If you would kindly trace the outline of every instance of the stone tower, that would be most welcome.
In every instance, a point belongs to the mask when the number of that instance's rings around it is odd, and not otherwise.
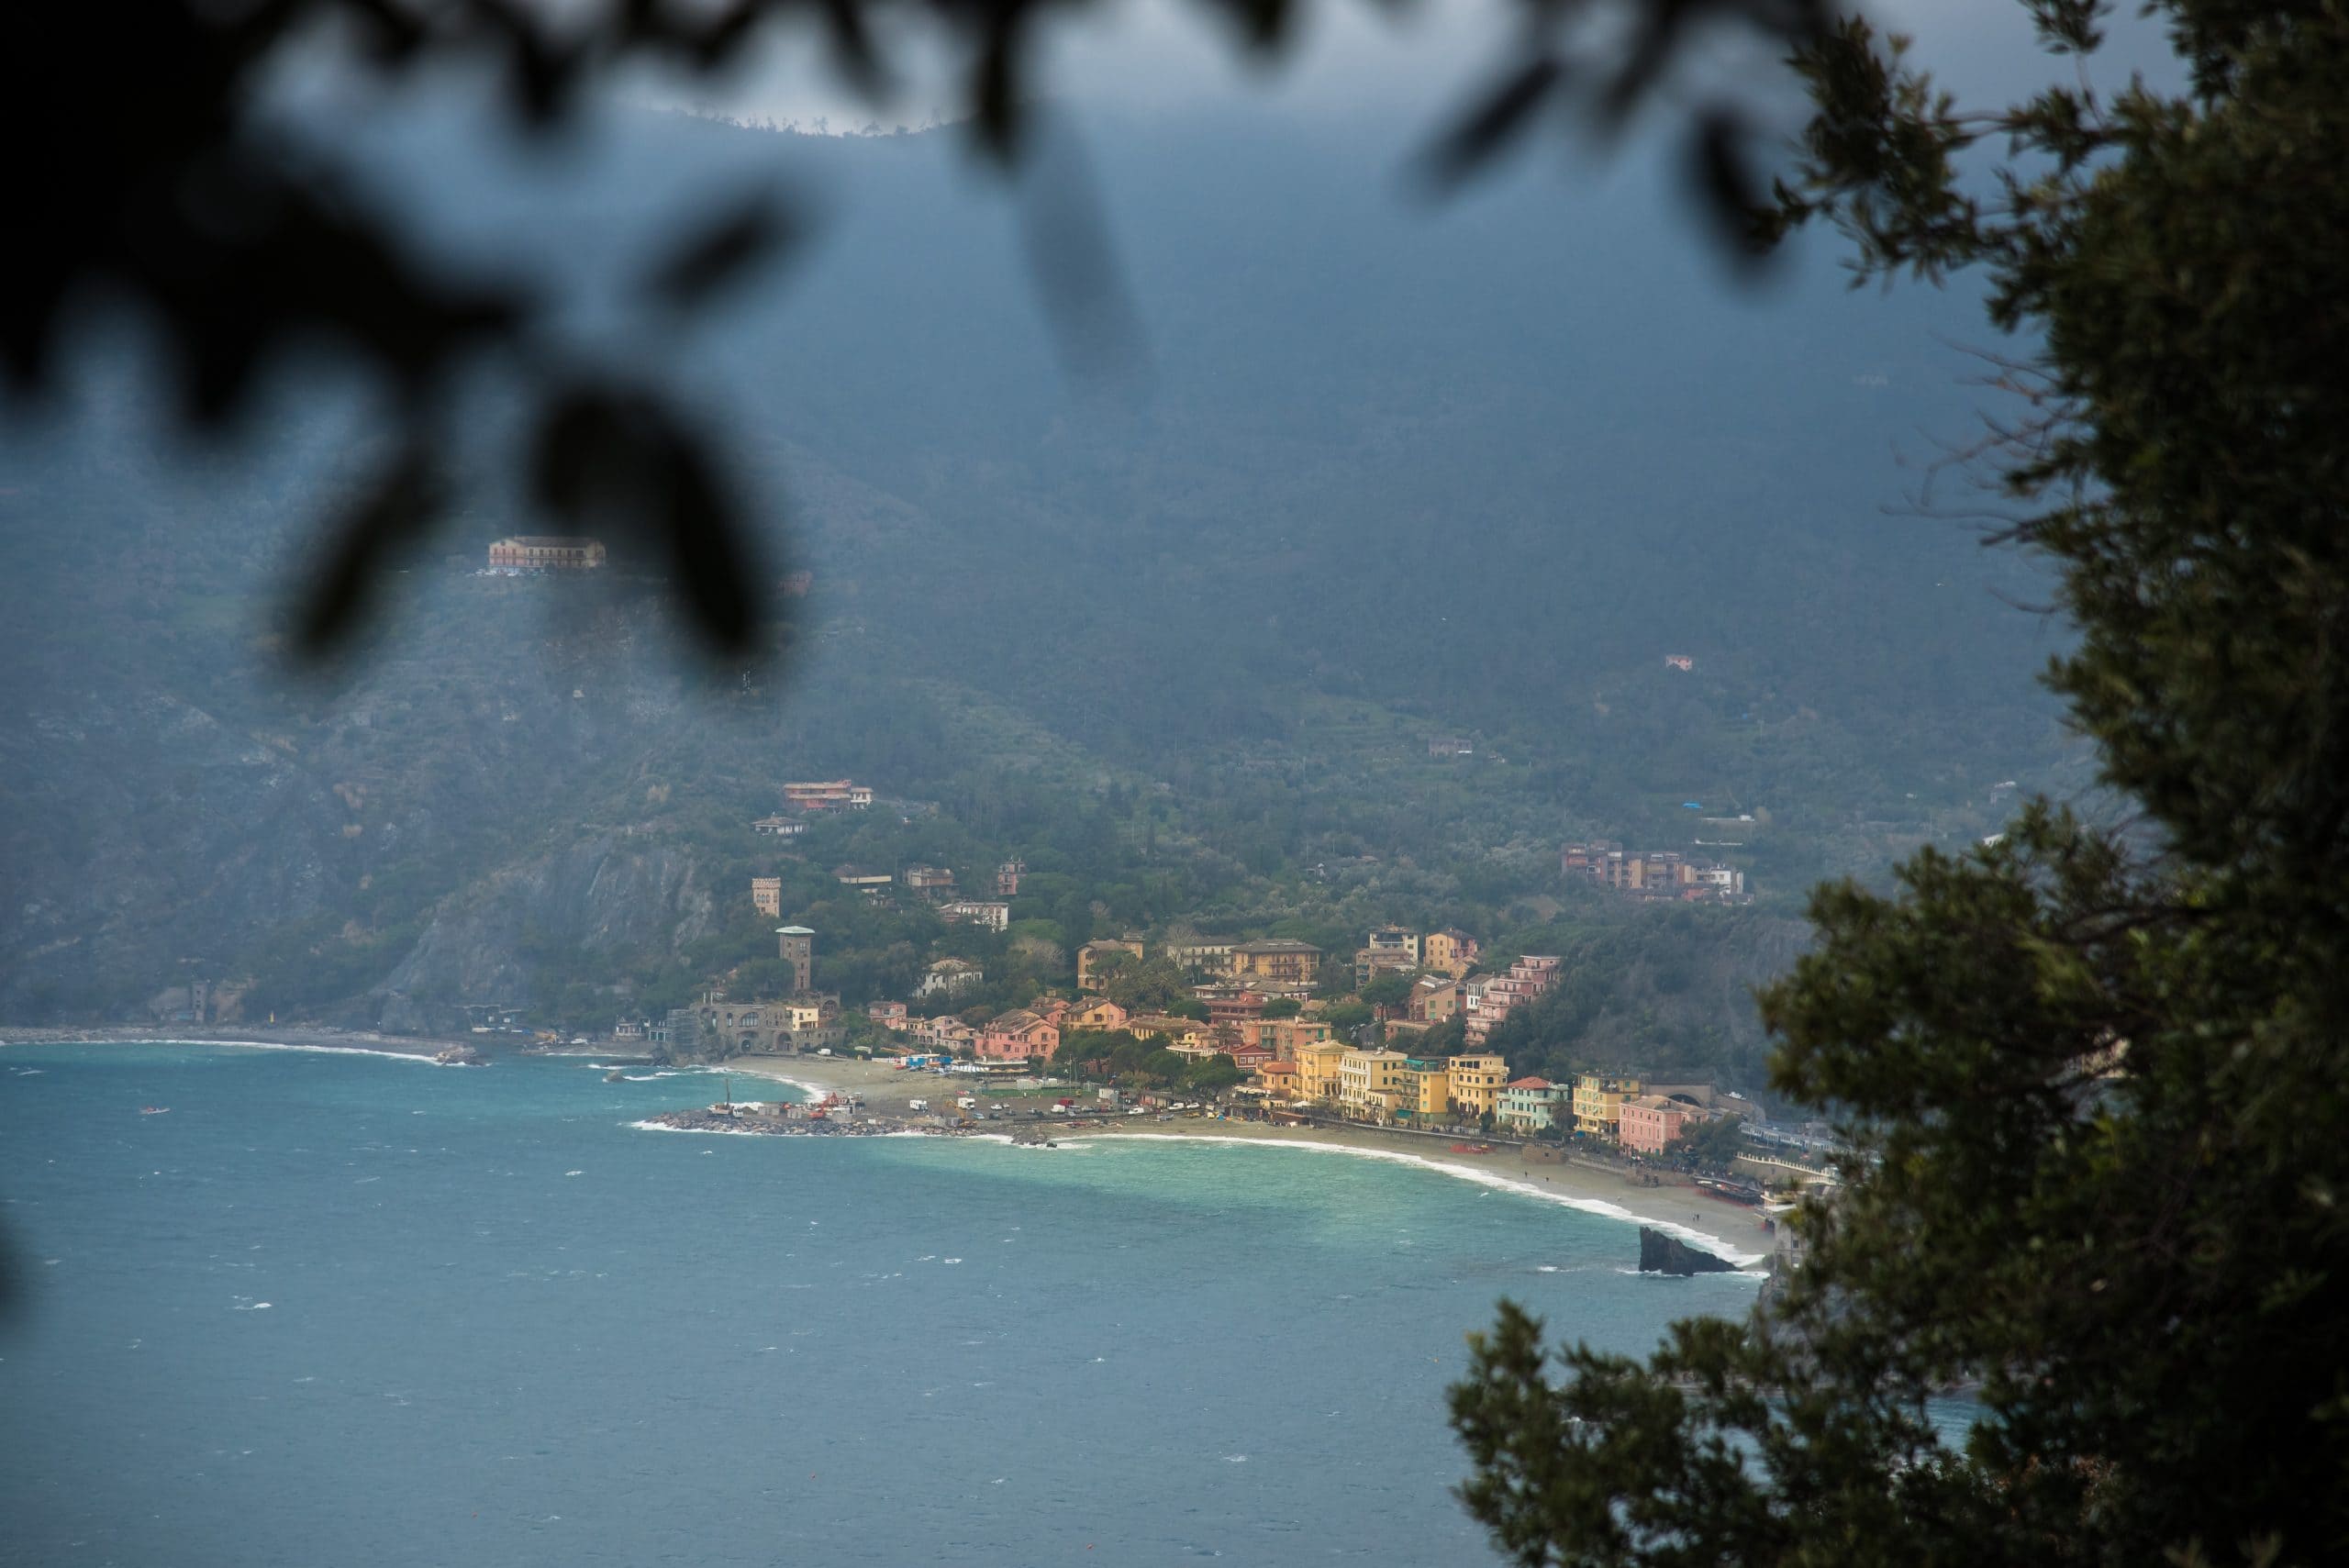
[[[807,994],[814,992],[813,929],[801,926],[793,925],[776,929],[779,939],[779,956],[793,967],[795,994]]]

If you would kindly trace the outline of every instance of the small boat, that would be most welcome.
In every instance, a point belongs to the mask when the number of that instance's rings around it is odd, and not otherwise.
[[[139,1108],[139,1115],[149,1116],[169,1113],[170,1107],[152,1106],[146,1106]]]

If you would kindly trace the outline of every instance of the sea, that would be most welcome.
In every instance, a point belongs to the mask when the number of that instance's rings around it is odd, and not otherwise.
[[[1445,1387],[1466,1368],[1465,1337],[1511,1297],[1564,1336],[1625,1353],[1649,1349],[1674,1317],[1745,1312],[1753,1275],[1640,1276],[1634,1225],[1408,1162],[1277,1147],[1106,1138],[1035,1150],[984,1140],[729,1137],[646,1129],[648,1114],[717,1098],[716,1077],[566,1059],[506,1059],[471,1069],[361,1052],[205,1045],[76,1044],[0,1048],[0,1220],[15,1288],[0,1335],[0,1564],[206,1565],[967,1563],[971,1565],[1499,1562],[1451,1493],[1467,1468],[1445,1419]]]

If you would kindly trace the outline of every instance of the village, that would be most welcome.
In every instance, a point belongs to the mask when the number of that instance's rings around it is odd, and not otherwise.
[[[1350,955],[1289,938],[1127,937],[1086,941],[1074,952],[1074,984],[999,1010],[954,1006],[987,981],[982,965],[952,955],[929,961],[910,994],[849,1009],[819,983],[818,930],[785,922],[773,929],[790,986],[775,995],[735,995],[718,984],[661,1018],[619,1022],[613,1041],[680,1060],[719,1062],[810,1056],[858,1059],[957,1080],[951,1092],[900,1091],[889,1096],[897,1124],[946,1131],[1019,1114],[1069,1118],[1182,1110],[1294,1125],[1341,1125],[1469,1140],[1497,1138],[1621,1161],[1701,1163],[1725,1175],[1735,1163],[1753,1199],[1769,1179],[1817,1173],[1807,1134],[1767,1125],[1754,1102],[1712,1083],[1658,1078],[1632,1063],[1553,1079],[1518,1071],[1489,1041],[1511,1014],[1543,998],[1561,978],[1559,956],[1524,953],[1488,962],[1477,937],[1458,929],[1373,928]],[[1697,902],[1742,899],[1742,873],[1670,852],[1626,852],[1614,844],[1569,844],[1564,866],[1635,897]],[[952,870],[918,863],[886,871],[842,864],[831,879],[871,898],[920,899],[947,921],[1004,929],[1026,868],[1016,859],[994,866],[983,896],[967,896]],[[785,784],[785,811],[752,824],[761,836],[797,838],[812,816],[870,809],[874,792],[846,779]],[[760,875],[747,890],[758,914],[782,920],[784,879]],[[838,1116],[818,1131],[849,1129]]]

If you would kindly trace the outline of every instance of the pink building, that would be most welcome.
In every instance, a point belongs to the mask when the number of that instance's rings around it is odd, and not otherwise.
[[[1023,1061],[1032,1057],[1050,1057],[1061,1042],[1058,1027],[1027,1009],[1015,1009],[994,1019],[981,1031],[973,1044],[974,1055],[981,1061]]]
[[[1689,1123],[1705,1119],[1705,1111],[1694,1105],[1653,1094],[1624,1100],[1620,1108],[1619,1139],[1621,1148],[1637,1153],[1661,1154]]]
[[[1472,1049],[1481,1047],[1486,1038],[1514,1008],[1536,999],[1556,983],[1562,962],[1558,956],[1529,955],[1517,960],[1506,973],[1471,984],[1464,990],[1463,1004],[1466,1039]]]

